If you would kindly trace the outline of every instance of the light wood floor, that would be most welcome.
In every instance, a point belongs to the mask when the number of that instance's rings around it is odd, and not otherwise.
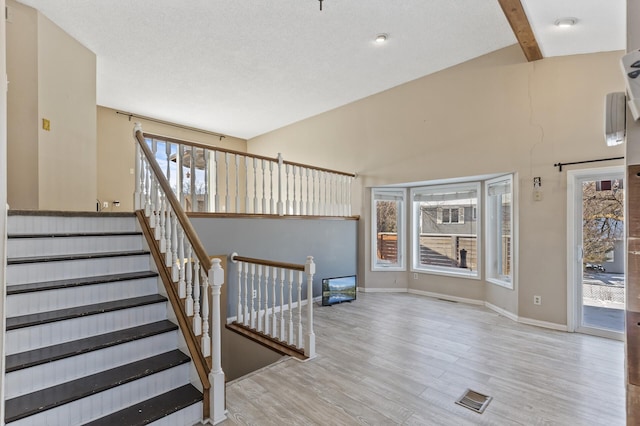
[[[227,385],[228,418],[223,425],[454,425],[625,425],[623,342],[573,333],[559,332],[516,323],[482,307],[449,302],[406,294],[358,293],[358,300],[352,303],[314,309],[318,357],[304,363],[289,358]],[[493,400],[483,414],[478,414],[453,403],[468,388],[492,396]]]

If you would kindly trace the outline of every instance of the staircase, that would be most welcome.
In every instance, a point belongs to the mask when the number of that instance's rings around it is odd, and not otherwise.
[[[202,393],[190,383],[191,359],[177,348],[181,340],[177,326],[169,320],[167,299],[158,292],[158,275],[150,269],[151,261],[134,214],[63,213],[10,211],[8,219],[5,408],[5,423],[12,426],[27,425],[193,425],[203,419]]]

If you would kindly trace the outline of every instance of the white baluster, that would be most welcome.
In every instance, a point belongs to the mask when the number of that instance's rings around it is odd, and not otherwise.
[[[144,187],[145,205],[145,216],[149,219],[151,216],[151,187],[150,189],[151,179],[150,174],[149,165],[146,159],[143,159],[144,175]]]
[[[172,224],[174,217],[173,212],[169,203],[165,201],[166,207],[166,221],[165,225],[166,241],[165,264],[167,267],[171,267],[173,258],[172,235],[172,230],[174,229]]]
[[[157,225],[157,213],[156,206],[157,206],[156,202],[157,198],[157,187],[154,175],[151,171],[150,176],[150,205],[151,213],[149,221],[150,221],[150,228],[155,229]],[[155,238],[158,239],[156,235],[154,234]]]
[[[277,268],[272,266],[272,281],[271,285],[272,291],[272,301],[271,324],[272,328],[270,334],[274,337],[278,337],[277,330],[277,326],[276,303],[276,297],[277,275]]]
[[[312,209],[310,214],[313,215],[318,215],[319,195],[318,193],[318,201],[316,201],[316,177],[318,173],[314,168],[312,171]]]
[[[159,242],[160,248],[160,252],[162,253],[166,252],[166,236],[165,232],[166,214],[166,205],[164,193],[158,184],[159,193],[158,198],[159,206],[159,221],[157,229],[156,238]]]
[[[306,204],[305,215],[312,215],[312,204],[310,188],[310,178],[311,170],[307,168],[306,171],[306,182],[307,186],[306,190]]]
[[[186,292],[185,269],[188,264],[185,258],[184,241],[184,232],[182,227],[180,227],[179,232],[178,261],[179,265],[175,265],[179,268],[178,292],[180,299],[186,298]]]
[[[263,329],[264,333],[269,334],[269,315],[268,308],[269,286],[270,280],[269,267],[264,265],[264,316]]]
[[[243,320],[244,318],[243,325],[248,326],[250,321],[249,312],[249,302],[253,296],[249,296],[248,290],[249,268],[249,264],[243,262],[244,266],[244,303],[243,310],[244,308]]]
[[[294,271],[289,269],[289,277],[288,288],[289,296],[288,300],[289,316],[288,338],[287,342],[291,344],[293,343],[294,334],[293,323],[293,318],[292,295],[292,289],[294,281]]]
[[[235,211],[236,213],[240,213],[240,206],[239,197],[240,193],[239,174],[240,156],[239,155],[235,155]]]
[[[193,298],[193,264],[191,259],[192,253],[192,248],[190,244],[191,243],[187,243],[187,256],[185,265],[186,269],[186,293],[185,308],[187,316],[192,316],[193,314],[194,303]]]
[[[304,347],[306,356],[310,358],[315,357],[315,337],[313,323],[313,277],[315,273],[315,266],[312,256],[308,256],[305,265],[305,274],[307,278],[307,331],[305,337],[305,343]]]
[[[298,202],[296,196],[296,172],[297,168],[296,166],[292,166],[292,173],[293,179],[292,177],[293,183],[293,212],[294,216],[299,214],[299,207]]]
[[[201,295],[200,278],[201,274],[200,267],[200,263],[197,255],[194,260],[194,271],[193,294],[194,305],[193,312],[193,329],[194,335],[198,336],[201,335],[202,331],[201,304]]]
[[[270,182],[269,211],[270,214],[274,214],[275,210],[275,201],[273,191],[274,191],[273,184],[273,167],[274,163],[271,161],[269,161]]]
[[[352,179],[351,177],[348,177],[347,182],[346,189],[347,197],[346,204],[347,210],[346,215],[349,216],[351,215],[351,193],[350,186]]]
[[[219,175],[219,165],[218,161],[219,151],[214,151],[213,160],[215,168],[215,194],[214,198],[215,208],[215,212],[220,212],[220,198]]]
[[[283,158],[281,154],[282,153],[278,153],[278,171],[277,175],[278,179],[278,193],[277,212],[280,216],[284,215],[283,201],[282,192],[283,188],[282,187],[282,180],[283,172],[282,174]],[[286,177],[287,179],[287,192],[288,190],[288,173]],[[288,191],[287,193],[287,200],[288,198]]]
[[[290,199],[290,191],[289,187],[290,175],[290,165],[286,164],[285,168],[286,182],[286,214],[292,214],[293,210]],[[295,191],[295,187],[294,185],[294,189]]]
[[[190,188],[191,208],[193,212],[198,212],[198,203],[196,191],[196,174],[197,148],[191,146],[190,177]]]
[[[265,173],[266,169],[265,165],[265,161],[264,158],[261,162],[262,176],[262,208],[261,212],[262,214],[266,214],[266,205],[267,207],[266,200],[265,196],[266,194],[266,184]]]
[[[251,212],[252,213],[257,214],[258,212],[258,200],[257,196],[258,192],[257,179],[257,160],[254,156],[253,161],[253,175],[254,181],[253,196],[254,194],[253,201],[253,208]]]
[[[172,211],[172,230],[171,234],[172,238],[172,245],[171,243],[172,251],[172,282],[178,283],[179,279],[179,274],[178,251],[178,240],[177,225],[178,219]]]
[[[237,307],[236,318],[237,316],[236,322],[240,323],[244,323],[243,307],[242,302],[242,294],[243,296],[242,286],[243,262],[237,262],[237,288],[238,294]],[[245,295],[246,293],[246,285],[245,287]],[[232,257],[233,260],[233,254]]]
[[[205,270],[201,268],[202,277],[202,298],[201,296],[202,304],[202,327],[201,348],[203,356],[206,357],[211,354],[211,341],[209,333],[210,324],[209,321],[210,316],[209,297],[209,291],[210,287],[209,282],[209,274]]]
[[[302,323],[302,287],[304,280],[304,274],[302,271],[298,271],[298,293],[297,310],[298,316],[297,320],[296,340],[295,344],[298,348],[302,348],[302,338],[303,334]]]
[[[280,268],[280,330],[278,336],[282,341],[286,341],[285,329],[284,306],[285,305],[284,300],[284,286],[285,276],[286,272],[284,268]]]
[[[261,311],[262,305],[261,306],[262,298],[262,273],[263,265],[257,265],[256,268],[257,272],[256,273],[257,277],[256,282],[257,280],[257,325],[256,329],[259,331],[263,331],[262,322],[262,315]]]
[[[337,188],[338,210],[338,215],[340,216],[344,216],[343,184],[344,176],[341,175],[337,177],[337,185],[336,183]]]
[[[225,153],[224,155],[225,163],[225,206],[224,210],[225,212],[229,212],[231,211],[230,206],[230,198],[229,175],[229,153]]]
[[[255,318],[256,313],[255,312],[254,293],[255,289],[255,272],[256,266],[255,264],[251,264],[251,281],[250,279],[251,287],[250,285],[251,291],[251,304],[250,309],[251,307],[250,314],[250,326],[251,328],[255,328],[256,323]]]
[[[244,213],[250,213],[249,208],[250,203],[249,192],[249,157],[246,156],[244,157],[245,161],[245,172],[244,170],[245,176],[245,200]]]

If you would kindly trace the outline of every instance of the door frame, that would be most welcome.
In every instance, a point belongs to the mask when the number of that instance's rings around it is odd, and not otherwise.
[[[620,175],[624,177],[625,169],[623,165],[619,166],[601,167],[596,168],[571,170],[567,172],[567,302],[567,331],[572,332],[580,332],[623,341],[625,333],[618,332],[601,329],[581,326],[582,314],[582,301],[577,297],[583,293],[578,286],[578,278],[582,278],[582,221],[576,219],[578,213],[582,214],[582,191],[576,191],[583,180],[590,179],[596,180],[614,175]]]

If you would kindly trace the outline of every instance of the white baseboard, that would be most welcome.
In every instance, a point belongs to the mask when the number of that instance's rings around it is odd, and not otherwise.
[[[406,293],[408,289],[404,288],[377,288],[363,287],[359,287],[357,288],[358,292],[369,293]]]
[[[560,324],[544,321],[532,319],[524,317],[518,317],[518,322],[521,323],[550,329],[567,332],[568,330],[567,325]]]
[[[518,322],[519,322],[519,319],[517,315],[511,312],[497,306],[485,301],[484,304],[487,308],[513,321]]]
[[[465,298],[443,294],[432,292],[420,290],[412,289],[407,289],[408,293],[439,299],[455,302],[464,303],[474,305],[484,305],[484,301],[473,299]]]

